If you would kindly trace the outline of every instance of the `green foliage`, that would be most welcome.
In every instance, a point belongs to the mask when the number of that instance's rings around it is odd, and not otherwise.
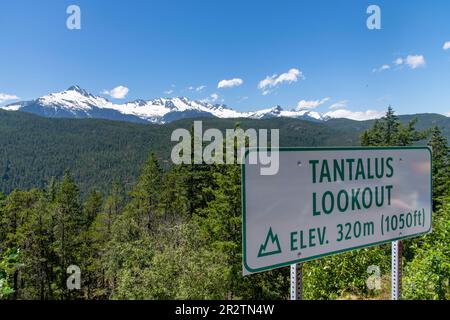
[[[351,294],[359,296],[370,297],[374,296],[378,292],[368,289],[366,282],[369,276],[368,269],[371,265],[379,267],[382,274],[390,271],[390,261],[387,249],[386,247],[376,247],[346,253],[324,258],[304,264],[304,288],[305,298],[310,299],[337,299],[347,294]]]
[[[400,122],[399,117],[395,115],[393,108],[390,105],[385,116],[381,119],[375,121],[373,127],[363,133],[361,137],[361,146],[408,146],[425,139],[428,135],[428,131],[417,131],[415,127],[418,121],[417,118],[412,119],[405,125]]]
[[[19,251],[16,249],[10,249],[0,255],[0,299],[6,299],[14,293],[14,289],[10,285],[10,280],[15,271],[20,267],[19,261]]]
[[[433,209],[436,210],[441,202],[443,198],[450,195],[450,151],[447,140],[443,135],[439,127],[434,127],[431,132],[432,136],[428,145],[432,148],[433,166],[432,170],[433,178]]]
[[[161,214],[160,206],[161,202],[160,193],[162,182],[162,172],[158,162],[154,154],[151,154],[149,158],[142,168],[142,172],[138,180],[136,185],[130,194],[131,199],[126,209],[126,214],[131,218],[138,228],[136,231],[140,234],[145,232],[150,235],[156,226],[156,223]]]
[[[112,298],[119,299],[217,299],[224,298],[226,279],[224,272],[228,267],[221,258],[220,254],[198,244],[195,240],[197,230],[193,224],[187,223],[159,232],[158,247],[148,246],[144,248],[147,259],[143,260],[140,254],[138,260],[122,267],[118,275],[118,286]],[[139,264],[146,260],[146,265]]]
[[[170,154],[173,146],[170,142],[171,133],[178,128],[190,129],[193,119],[182,120],[163,125],[139,124],[93,119],[52,119],[39,117],[28,113],[0,111],[0,186],[0,191],[9,194],[15,189],[26,190],[34,187],[42,189],[48,186],[53,176],[59,180],[63,177],[65,170],[69,170],[73,178],[77,183],[82,197],[86,198],[92,190],[98,190],[105,194],[109,192],[113,182],[118,181],[125,192],[129,192],[139,176],[139,168],[145,161],[151,150],[157,154],[162,167],[166,170],[170,165]],[[350,146],[358,144],[360,134],[372,125],[374,121],[354,121],[346,119],[333,119],[326,122],[314,122],[295,119],[277,118],[263,120],[239,119],[242,129],[252,128],[257,129],[280,129],[280,146]],[[419,120],[416,126],[418,130],[437,125],[441,128],[444,136],[450,139],[450,118],[435,114],[416,115]],[[223,130],[234,127],[236,119],[203,119],[204,130],[211,128]],[[400,121],[404,123],[410,120],[410,116],[399,116]]]
[[[40,158],[54,169],[44,170],[48,176],[39,178],[38,189],[23,191],[16,190],[0,198],[0,297],[16,299],[287,299],[289,290],[289,269],[285,268],[246,277],[242,277],[241,172],[239,165],[215,165],[193,164],[169,166],[161,158],[151,154],[145,162],[143,155],[150,146],[142,142],[147,133],[159,138],[152,141],[154,149],[159,149],[161,138],[171,130],[171,126],[147,126],[99,121],[92,123],[88,121],[75,122],[59,120],[67,127],[80,129],[82,142],[76,136],[65,137],[63,151],[67,152],[67,140],[80,143],[75,148],[81,157],[69,152],[77,166],[73,173],[57,174],[65,165],[57,168],[48,157]],[[355,122],[331,119],[333,130],[328,124],[307,122],[290,119],[273,119],[269,121],[241,121],[241,127],[280,127],[288,134],[282,135],[282,145],[313,145],[354,144],[359,133],[373,124],[362,136],[364,145],[412,144],[422,140],[426,133],[417,129],[420,123],[410,119],[406,125],[389,109],[385,118],[378,121],[358,124],[358,128],[349,133],[348,128]],[[434,215],[434,233],[421,240],[413,240],[406,246],[405,297],[413,299],[448,299],[449,253],[449,205],[444,187],[435,189],[436,211]],[[304,296],[310,299],[337,299],[349,294],[372,298],[380,293],[367,290],[368,266],[378,265],[383,275],[389,272],[389,246],[383,246],[341,254],[304,264]],[[430,144],[433,148],[435,186],[448,185],[448,159],[446,142],[439,130],[434,129]],[[82,289],[74,292],[66,289],[67,269],[72,264],[81,268]],[[3,179],[6,192],[10,190],[12,171],[16,177],[21,164],[5,156],[7,172]],[[112,160],[106,165],[109,176],[96,164],[92,168],[88,159],[102,159],[110,155]],[[207,120],[206,126],[226,127],[233,121]],[[46,132],[56,133],[48,125],[56,123],[48,119],[39,119]],[[53,145],[40,134],[40,129],[33,126],[31,132],[39,137],[47,147]],[[28,182],[13,180],[18,185],[36,180],[31,168],[30,176],[25,175]],[[10,137],[8,150],[16,150],[15,157],[23,152],[13,148],[11,143],[16,141]],[[36,142],[31,136],[25,135],[26,147]],[[139,174],[131,168],[137,163],[144,163]],[[123,180],[119,172],[137,178]],[[114,145],[115,138],[124,150],[118,151]],[[102,138],[98,140],[89,135],[90,130]],[[0,132],[11,130],[0,123]],[[190,121],[177,123],[189,128]],[[67,158],[61,157],[63,164],[71,163]],[[77,171],[86,164],[86,171]],[[117,136],[114,129],[125,136]],[[28,121],[19,117],[16,121]]]
[[[404,281],[404,296],[408,299],[450,299],[450,249],[449,245],[450,241],[450,198],[447,197],[438,211],[436,212],[433,223],[433,234],[427,235],[422,246],[416,248],[416,253],[414,258],[406,267]]]

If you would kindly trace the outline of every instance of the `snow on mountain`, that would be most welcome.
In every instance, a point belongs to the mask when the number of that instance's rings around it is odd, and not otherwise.
[[[205,117],[230,118],[241,118],[264,119],[278,117],[298,118],[317,121],[326,120],[330,117],[324,117],[319,113],[310,109],[303,109],[299,108],[288,111],[279,106],[252,112],[238,112],[222,104],[212,104],[208,102],[191,100],[185,97],[167,98],[161,98],[150,100],[137,100],[120,104],[116,104],[100,96],[95,96],[78,86],[73,86],[64,91],[47,95],[31,101],[13,103],[2,108],[3,110],[29,112],[48,117],[83,118],[96,118],[140,122],[165,123],[184,118]]]
[[[325,120],[323,116],[319,113],[315,111],[305,109],[303,110],[299,110],[285,111],[281,113],[281,116],[285,117],[300,118],[304,118],[312,120],[321,121]]]
[[[247,113],[247,117],[255,119],[264,119],[276,117],[280,117],[282,112],[284,112],[282,108],[279,106],[278,106],[268,109],[264,109],[259,111]]]

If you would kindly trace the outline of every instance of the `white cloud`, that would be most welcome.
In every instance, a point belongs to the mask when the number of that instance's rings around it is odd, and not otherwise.
[[[404,61],[403,58],[397,58],[394,62],[395,65],[402,65]]]
[[[216,93],[211,94],[209,97],[208,97],[204,99],[201,100],[201,102],[208,103],[212,103],[217,102],[220,98],[220,96]]]
[[[0,93],[0,103],[7,102],[5,101],[16,100],[20,98],[15,95],[12,95],[8,94]]]
[[[163,92],[165,93],[163,94],[170,95],[175,91],[173,90],[168,90]]]
[[[405,60],[405,63],[412,69],[416,69],[416,68],[425,66],[426,63],[423,55],[408,55]]]
[[[449,112],[445,115],[448,117],[450,117],[450,112]]]
[[[289,83],[297,82],[299,78],[301,79],[305,79],[304,75],[303,74],[299,69],[293,68],[287,72],[280,75],[275,74],[271,76],[268,76],[263,80],[259,82],[258,87],[260,89],[263,91],[263,95],[266,95],[271,92],[270,88],[271,89],[276,87],[284,82]]]
[[[373,110],[361,111],[351,111],[347,109],[339,109],[333,111],[327,112],[324,116],[330,117],[333,118],[346,118],[359,121],[382,118],[384,116],[384,112],[382,111]]]
[[[235,79],[226,80],[222,80],[218,83],[218,87],[216,88],[230,88],[239,86],[243,84],[243,80],[239,78],[233,78]]]
[[[299,101],[297,105],[296,110],[312,109],[316,108],[321,105],[325,103],[331,99],[327,97],[320,100],[309,100],[311,101],[303,100]]]
[[[385,64],[381,66],[381,67],[373,69],[372,71],[375,73],[376,72],[382,72],[387,70],[391,68],[389,65]]]
[[[127,95],[129,91],[130,90],[126,87],[122,86],[118,86],[109,91],[108,90],[104,90],[102,93],[106,95],[108,95],[115,99],[124,99]]]
[[[217,101],[219,99],[219,95],[215,93],[214,93],[210,95],[210,97],[212,100],[213,101]]]
[[[443,46],[443,50],[447,50],[450,49],[450,41],[446,41]]]
[[[187,87],[187,90],[191,91],[202,92],[206,87],[205,85],[201,85],[197,87],[191,86]]]
[[[339,101],[333,104],[328,108],[330,109],[336,109],[343,108],[347,107],[348,101],[349,100],[341,100],[343,101]]]
[[[412,69],[416,69],[420,67],[423,67],[427,64],[423,55],[409,55],[405,58],[399,57],[398,58],[394,60],[393,65],[400,67],[404,65],[406,65]],[[392,68],[387,63],[379,68],[376,68],[371,71],[374,72],[380,72],[385,71]]]

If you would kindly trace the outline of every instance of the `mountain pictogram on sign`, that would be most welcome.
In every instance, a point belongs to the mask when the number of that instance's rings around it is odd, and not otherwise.
[[[277,254],[281,253],[281,247],[279,242],[278,235],[274,235],[272,229],[273,228],[270,228],[265,241],[260,247],[259,253],[258,254],[258,258]]]

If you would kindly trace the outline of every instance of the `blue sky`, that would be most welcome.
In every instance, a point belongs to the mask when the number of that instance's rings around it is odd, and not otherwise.
[[[0,1],[0,104],[7,104],[17,97],[23,100],[34,98],[78,84],[94,94],[101,94],[118,86],[125,86],[129,91],[122,101],[170,96],[178,96],[222,102],[240,111],[255,110],[280,105],[287,109],[302,105],[323,112],[344,109],[351,112],[371,110],[382,111],[391,103],[399,114],[427,112],[450,114],[450,49],[444,50],[444,44],[450,40],[450,0],[420,1],[326,1],[206,0],[116,0],[112,1],[92,0],[28,0]],[[369,30],[366,26],[367,8],[371,3],[381,7],[382,30]],[[81,7],[81,30],[68,30],[66,9],[71,3]],[[217,88],[221,80],[241,79],[223,83],[233,87]]]

